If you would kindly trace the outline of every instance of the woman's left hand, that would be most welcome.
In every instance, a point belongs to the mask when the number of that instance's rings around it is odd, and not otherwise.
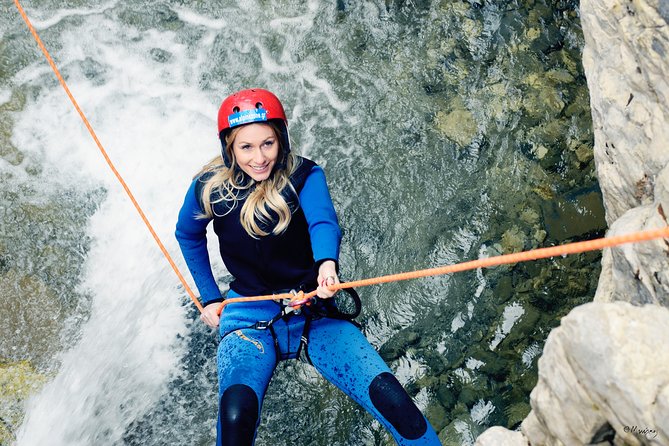
[[[337,275],[335,262],[331,260],[327,260],[322,263],[319,268],[318,281],[317,296],[321,298],[331,298],[337,291],[331,291],[327,288],[328,286],[340,283]]]

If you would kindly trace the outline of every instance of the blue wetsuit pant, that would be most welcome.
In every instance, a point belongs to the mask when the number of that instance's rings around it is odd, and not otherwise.
[[[248,328],[260,320],[269,320],[278,313],[278,305],[272,302],[232,304],[225,311],[221,323],[222,338],[218,351],[219,394],[220,399],[217,446],[234,446],[253,445],[260,416],[264,395],[278,360],[295,358],[305,323],[305,316],[295,315],[286,320],[281,319],[273,324],[274,335],[267,329]],[[440,445],[437,435],[382,359],[356,326],[349,322],[330,318],[313,319],[309,332],[308,355],[314,367],[326,378],[369,412],[388,429],[399,445]]]

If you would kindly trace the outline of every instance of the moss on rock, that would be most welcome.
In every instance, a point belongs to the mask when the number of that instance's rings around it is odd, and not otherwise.
[[[14,439],[15,434],[23,419],[23,406],[26,399],[31,395],[38,391],[47,381],[48,377],[36,371],[30,362],[26,361],[10,362],[6,362],[0,358],[0,421],[0,444],[10,444]]]

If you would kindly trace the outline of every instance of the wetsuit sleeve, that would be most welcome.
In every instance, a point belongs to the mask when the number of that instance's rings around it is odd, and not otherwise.
[[[341,232],[337,217],[327,185],[325,175],[321,167],[314,166],[307,177],[299,196],[301,205],[307,221],[315,263],[319,264],[326,260],[333,260],[338,263],[341,236]]]
[[[200,294],[203,305],[214,302],[223,300],[219,289],[212,272],[209,255],[207,248],[206,228],[211,219],[197,219],[196,215],[201,214],[202,210],[197,195],[197,178],[189,188],[182,207],[179,213],[175,234],[183,256]]]

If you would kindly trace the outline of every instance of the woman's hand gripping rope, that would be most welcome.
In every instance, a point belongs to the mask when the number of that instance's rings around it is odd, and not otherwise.
[[[205,306],[200,314],[200,318],[203,323],[208,326],[212,328],[217,328],[219,324],[220,318],[220,313],[219,309],[221,305],[218,301]]]
[[[340,282],[337,274],[335,261],[329,260],[325,260],[319,267],[319,272],[317,280],[318,286],[316,293],[317,296],[324,299],[333,297],[337,290],[338,289],[329,289],[330,286],[338,285]]]

